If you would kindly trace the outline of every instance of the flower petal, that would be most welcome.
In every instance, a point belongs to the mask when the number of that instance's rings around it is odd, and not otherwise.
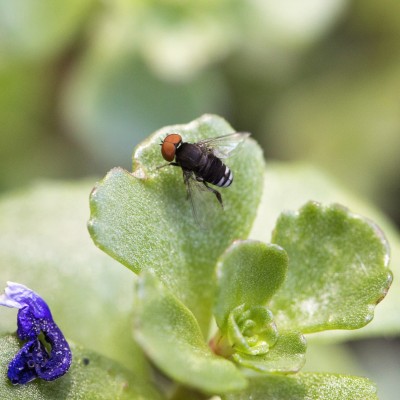
[[[40,378],[49,381],[56,379],[67,372],[72,362],[72,354],[68,344],[61,331],[53,320],[49,307],[41,297],[30,289],[23,285],[9,281],[4,294],[0,296],[0,305],[4,305],[8,307],[18,308],[17,325],[18,323],[17,336],[22,340],[29,340],[16,355],[10,363],[8,370],[8,376],[13,384],[24,384],[36,378]],[[39,337],[42,333],[45,342],[47,342],[51,348],[50,353]]]
[[[72,354],[69,346],[64,336],[58,326],[53,322],[44,333],[45,339],[51,346],[51,352],[48,360],[44,359],[41,363],[38,357],[36,360],[36,366],[35,366],[38,377],[47,381],[51,381],[56,379],[65,374],[68,370],[72,361]]]
[[[37,294],[33,291],[27,287],[21,284],[9,281],[5,290],[5,293],[0,296],[0,304],[8,307],[21,309],[25,307],[30,307],[30,311],[34,316],[36,318],[41,318],[52,319],[51,313],[49,308],[43,299]]]
[[[37,378],[38,376],[35,367],[39,358],[43,358],[44,360],[48,360],[49,356],[42,343],[37,339],[35,339],[26,343],[16,355],[10,363],[8,369],[8,377],[13,384],[25,384]]]

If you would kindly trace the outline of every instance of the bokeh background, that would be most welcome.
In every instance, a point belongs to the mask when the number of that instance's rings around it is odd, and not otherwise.
[[[72,179],[91,176],[94,182],[113,166],[131,167],[131,154],[135,145],[155,130],[167,124],[186,123],[204,113],[215,113],[223,116],[239,131],[249,131],[262,144],[267,159],[309,162],[331,175],[356,194],[380,207],[396,224],[400,223],[400,2],[396,0],[229,0],[102,0],[0,0],[0,194],[22,189],[39,179]],[[341,357],[349,357],[348,366],[355,361],[379,386],[382,399],[397,399],[400,384],[393,374],[400,370],[400,344],[394,337],[351,343]]]

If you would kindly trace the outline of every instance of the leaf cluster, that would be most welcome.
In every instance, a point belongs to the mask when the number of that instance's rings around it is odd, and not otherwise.
[[[171,167],[156,169],[162,162],[158,143],[170,132],[178,133],[189,142],[230,133],[234,131],[221,117],[206,115],[186,125],[169,126],[156,132],[137,148],[133,156],[133,173],[120,168],[112,169],[91,193],[89,231],[96,245],[128,268],[123,278],[127,284],[118,292],[110,275],[99,299],[107,313],[103,323],[115,326],[114,338],[121,336],[121,345],[114,344],[118,359],[130,369],[78,346],[71,346],[76,362],[69,375],[53,383],[56,393],[68,393],[65,398],[79,398],[73,389],[74,385],[98,398],[205,398],[216,394],[227,400],[254,398],[299,399],[377,399],[374,383],[364,378],[342,375],[298,372],[306,360],[306,334],[328,330],[351,330],[363,327],[372,320],[375,306],[385,295],[391,283],[388,242],[377,225],[337,204],[324,205],[314,201],[308,202],[297,210],[283,212],[273,224],[272,236],[266,240],[268,221],[257,206],[268,207],[262,194],[265,166],[261,150],[254,140],[247,140],[239,153],[226,161],[235,174],[234,185],[222,192],[226,210],[217,212],[204,210],[209,221],[208,230],[200,229],[193,216],[179,169]],[[3,366],[16,346],[15,337],[4,336],[0,345]],[[38,394],[42,384],[36,383],[23,390],[33,390],[31,398],[48,398],[47,389]],[[84,291],[70,291],[73,304],[88,304]],[[155,387],[151,383],[150,364],[163,376]],[[6,383],[1,388],[6,399],[17,390]],[[110,312],[110,305],[123,295],[126,302]],[[105,344],[107,339],[100,333],[91,345]],[[89,360],[93,373],[86,373],[87,365],[81,360]],[[100,378],[113,384],[95,385]],[[133,328],[128,327],[132,305]],[[128,341],[132,329],[135,342]],[[93,317],[105,315],[95,310]],[[118,269],[117,264],[105,268]],[[96,285],[104,285],[104,277]],[[129,287],[134,280],[133,293]]]

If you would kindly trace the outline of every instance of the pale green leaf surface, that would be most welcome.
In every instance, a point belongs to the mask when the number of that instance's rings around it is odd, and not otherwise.
[[[329,374],[311,373],[300,373],[293,375],[271,375],[267,377],[260,377],[252,379],[248,387],[243,391],[223,396],[223,400],[264,400],[268,399],[283,400],[378,400],[375,386],[372,382],[365,378],[352,376]]]
[[[210,192],[208,202],[211,206],[198,211],[207,215],[209,224],[206,230],[201,228],[195,221],[182,178],[182,171],[176,167],[156,168],[165,163],[160,152],[160,142],[168,133],[175,132],[180,133],[185,141],[191,142],[230,133],[234,131],[221,117],[206,115],[186,125],[177,125],[163,128],[155,133],[137,148],[133,156],[134,170],[132,174],[120,168],[116,168],[110,171],[103,181],[97,184],[91,195],[91,218],[89,224],[89,229],[95,244],[136,273],[145,270],[151,270],[162,280],[195,315],[204,333],[207,333],[211,315],[212,301],[215,288],[214,270],[218,257],[233,240],[246,237],[250,229],[262,191],[262,177],[264,164],[259,146],[252,139],[247,139],[235,155],[225,161],[234,173],[234,183],[228,188],[220,188],[224,203],[224,209],[212,207],[217,201]]]
[[[244,388],[247,384],[246,380],[232,362],[214,354],[205,342],[199,326],[192,313],[167,289],[151,273],[145,272],[139,277],[136,287],[134,325],[135,337],[149,357],[166,375],[183,384],[194,387],[206,392],[219,393]]]
[[[305,362],[305,355],[307,346],[303,335],[295,332],[284,332],[279,335],[277,343],[265,354],[255,356],[237,352],[232,357],[237,363],[245,367],[251,368],[261,372],[297,372],[302,368]]]
[[[290,260],[287,278],[284,285],[272,299],[269,306],[275,314],[278,325],[308,333],[331,329],[354,329],[362,327],[372,319],[375,306],[385,295],[392,281],[392,275],[388,268],[389,256],[387,242],[379,228],[371,222],[351,213],[340,205],[323,206],[314,202],[309,202],[296,213],[283,213],[278,221],[271,240],[286,249]]]
[[[249,307],[261,305],[265,306],[269,300],[279,288],[285,279],[286,275],[288,260],[286,252],[278,246],[254,241],[237,241],[232,244],[220,258],[217,265],[217,293],[215,302],[214,313],[217,323],[223,332],[229,314],[233,309],[243,304]]]
[[[88,198],[92,185],[93,179],[73,183],[48,181],[42,182],[17,192],[11,192],[0,197],[0,294],[4,290],[7,280],[22,283],[38,293],[48,303],[55,321],[66,336],[90,349],[119,361],[138,375],[146,374],[146,365],[140,348],[133,342],[131,332],[132,288],[135,275],[128,270],[96,248],[91,240],[86,228],[86,223],[89,215]],[[11,332],[16,330],[17,310],[0,306],[0,331]]]
[[[328,175],[308,165],[296,163],[268,163],[264,180],[264,190],[257,217],[251,233],[250,238],[267,242],[271,242],[271,233],[281,212],[285,210],[290,211],[296,211],[311,199],[325,204],[338,203],[345,205],[358,214],[363,215],[377,223],[383,231],[389,242],[391,250],[391,260],[390,267],[395,277],[400,274],[400,236],[394,227],[383,214],[366,201],[355,196],[336,182]],[[314,338],[333,340],[366,337],[388,334],[392,335],[400,333],[400,315],[398,311],[398,305],[400,301],[400,285],[393,284],[383,301],[377,306],[373,321],[362,329],[351,331],[331,331],[321,332]]]
[[[86,399],[107,400],[111,399],[120,400],[162,400],[161,396],[152,386],[150,382],[138,379],[129,371],[114,361],[82,347],[70,343],[73,356],[73,362],[68,372],[63,376],[54,381],[48,382],[38,379],[25,385],[12,385],[7,378],[8,364],[21,347],[15,335],[5,335],[0,338],[0,399],[5,400],[52,400],[56,399],[75,400]]]

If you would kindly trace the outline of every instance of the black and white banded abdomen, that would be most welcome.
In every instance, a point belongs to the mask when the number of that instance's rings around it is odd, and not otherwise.
[[[230,186],[233,181],[233,174],[231,170],[224,164],[222,164],[224,168],[223,176],[220,177],[219,181],[215,183],[214,182],[210,182],[213,184],[220,187],[226,187]]]
[[[233,181],[233,174],[229,167],[226,166],[220,159],[213,155],[209,153],[206,165],[196,174],[205,181],[214,185],[221,187],[226,187],[230,186]]]

